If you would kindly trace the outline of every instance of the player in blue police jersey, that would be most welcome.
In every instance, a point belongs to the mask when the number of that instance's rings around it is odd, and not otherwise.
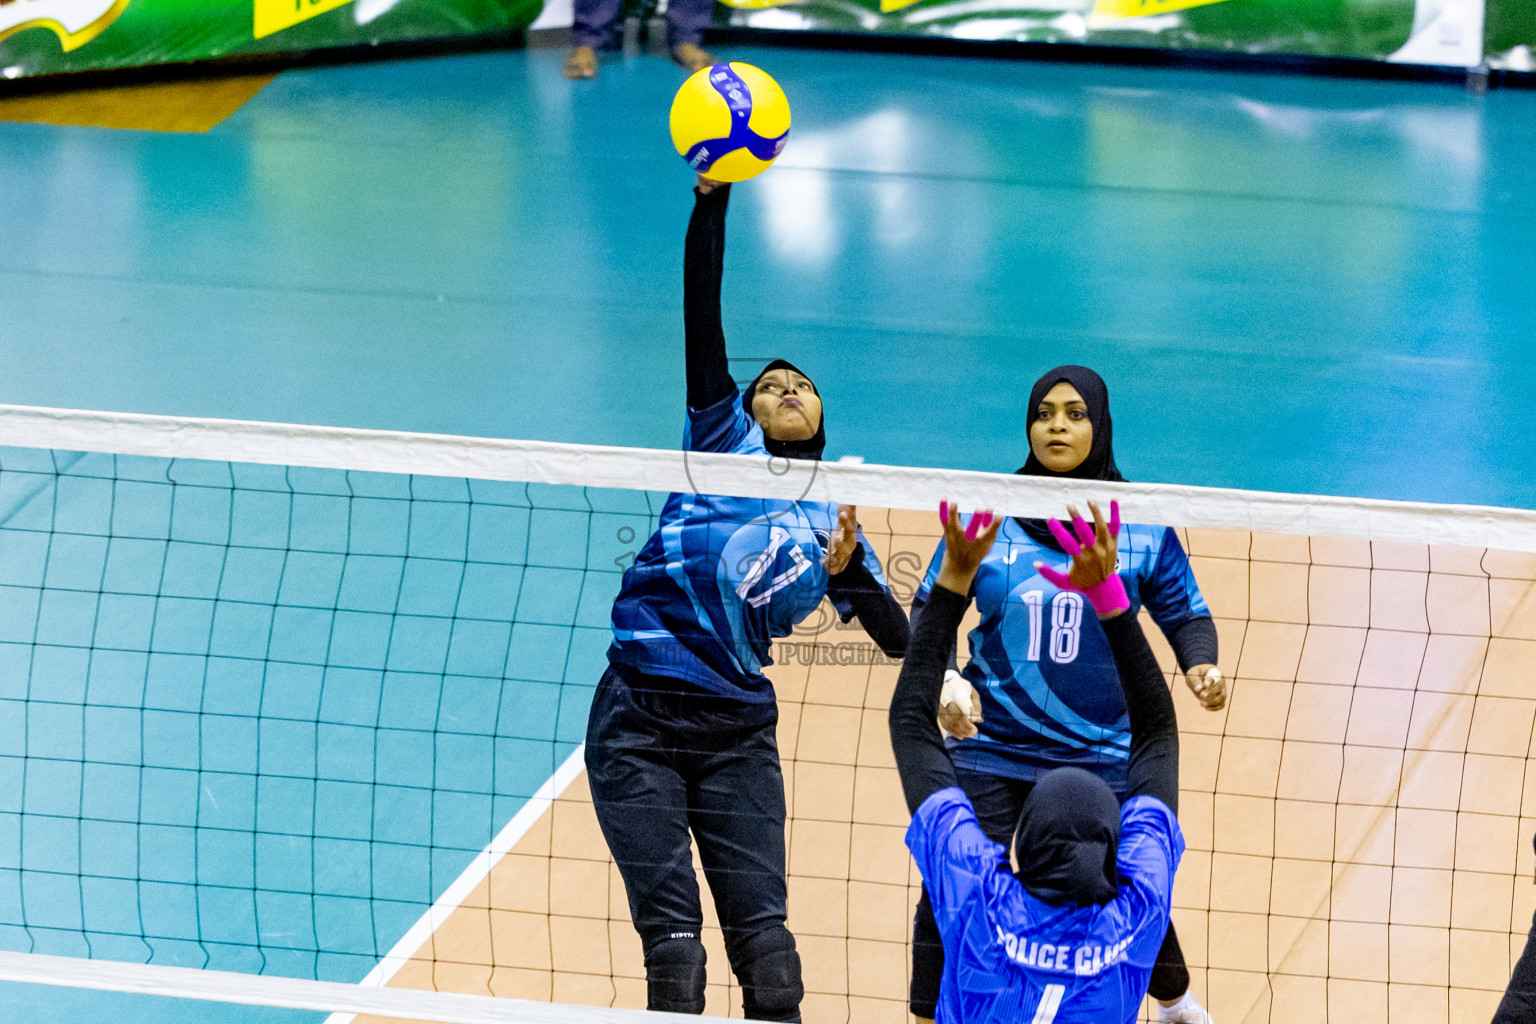
[[[978,569],[972,595],[981,619],[969,637],[971,659],[962,674],[951,667],[941,700],[940,720],[952,735],[954,767],[985,831],[995,842],[1010,843],[1029,792],[1042,772],[1061,766],[1078,766],[1101,776],[1118,793],[1124,793],[1129,739],[1127,718],[1107,638],[1079,594],[1058,587],[1034,569],[1035,563],[1060,561],[1062,549],[1043,521],[1008,518],[1001,523],[998,540]],[[1217,647],[1215,627],[1176,533],[1167,527],[1125,524],[1118,533],[1119,573],[1129,593],[1133,615],[1144,605],[1170,643],[1194,693],[1208,708],[1219,709],[1225,701],[1224,681],[1215,666]],[[1123,481],[1115,461],[1107,390],[1099,375],[1084,367],[1062,365],[1041,376],[1031,391],[1030,455],[1020,474]],[[1190,978],[1176,934],[1171,928],[1149,987],[1163,1021],[1209,1024],[1210,1018],[1189,990]],[[944,959],[926,893],[915,914],[910,1009],[920,1019],[932,1018]],[[942,541],[912,607],[916,621],[940,570],[944,552]]]
[[[1018,872],[1010,873],[1008,850],[987,837],[956,775],[935,720],[948,652],[979,569],[999,532],[996,520],[977,536],[990,514],[978,513],[964,532],[957,512],[946,512],[945,551],[923,615],[918,618],[889,711],[893,749],[912,820],[906,838],[929,895],[945,955],[935,1016],[940,1024],[1128,1024],[1136,1020],[1168,926],[1174,877],[1184,846],[1176,815],[1179,737],[1172,699],[1116,572],[1116,536],[1093,506],[1093,532],[1072,512],[1081,545],[1068,536],[1065,547],[1073,556],[1069,576],[1051,572],[1061,589],[1076,595],[1101,627],[1121,685],[1131,727],[1124,804],[1097,774],[1071,766],[1041,773],[1025,803],[1013,845]]]
[[[709,884],[748,1018],[799,1021],[801,964],[786,922],[785,800],[775,735],[777,712],[773,687],[764,674],[773,638],[787,635],[829,595],[846,623],[853,615],[888,656],[901,657],[909,636],[906,616],[889,592],[876,557],[861,538],[851,506],[672,493],[661,510],[660,525],[626,571],[613,610],[609,665],[592,700],[585,755],[597,818],[626,885],[632,917],[644,947],[649,1009],[700,1014],[705,1006],[705,948],[700,940],[703,918],[691,853],[690,832]],[[728,189],[701,178],[685,245],[684,296],[688,409],[684,443],[687,450],[813,460],[821,457],[825,436],[820,395],[809,378],[783,359],[768,364],[742,395],[729,374],[719,302]]]

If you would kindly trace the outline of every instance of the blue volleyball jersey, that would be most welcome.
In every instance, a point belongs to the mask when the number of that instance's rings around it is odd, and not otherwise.
[[[973,595],[981,621],[969,635],[970,661],[962,672],[981,697],[983,719],[974,738],[948,741],[955,764],[978,772],[1028,780],[1053,767],[1077,766],[1097,773],[1118,792],[1124,790],[1130,728],[1112,652],[1093,609],[1079,592],[1061,590],[1034,569],[1036,560],[1061,569],[1069,560],[1063,553],[1040,544],[1012,517],[1004,519],[997,539],[976,573]],[[1118,539],[1119,567],[1134,614],[1144,605],[1164,632],[1209,613],[1176,533],[1168,527],[1122,524]],[[943,563],[942,539],[918,593],[925,601]]]
[[[829,574],[822,563],[837,516],[836,504],[674,493],[666,499],[657,528],[625,572],[612,614],[613,639],[609,660],[651,674],[681,679],[735,700],[763,703],[776,699],[762,668],[769,664],[772,639],[789,635],[795,624],[812,614],[828,591]],[[702,411],[689,409],[683,446],[691,451],[768,455],[761,429],[742,409],[738,391]],[[860,533],[867,569],[882,586],[887,586],[878,559]],[[845,621],[852,611],[845,599],[834,601]]]
[[[1136,1021],[1169,920],[1174,876],[1185,847],[1176,816],[1163,802],[1148,796],[1135,797],[1123,804],[1117,859],[1119,890],[1115,899],[1103,905],[1052,906],[1031,895],[1011,872],[1007,850],[985,837],[964,791],[953,787],[935,792],[918,808],[905,838],[924,880],[946,953],[936,1016],[937,1024],[1041,1024],[1129,1024]]]

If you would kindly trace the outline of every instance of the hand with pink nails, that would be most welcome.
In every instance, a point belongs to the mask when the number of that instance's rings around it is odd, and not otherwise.
[[[975,512],[963,528],[958,507],[946,500],[940,504],[940,517],[945,529],[945,553],[936,583],[958,594],[968,595],[978,567],[992,546],[1002,520],[989,509]]]
[[[1048,527],[1072,561],[1066,573],[1039,562],[1033,563],[1040,575],[1062,589],[1081,592],[1088,598],[1100,619],[1109,619],[1129,609],[1129,600],[1122,581],[1116,570],[1118,554],[1117,541],[1120,524],[1118,502],[1112,502],[1110,523],[1106,524],[1096,503],[1088,502],[1095,524],[1090,528],[1074,507],[1068,506],[1068,512],[1076,537],[1056,518],[1048,519]]]

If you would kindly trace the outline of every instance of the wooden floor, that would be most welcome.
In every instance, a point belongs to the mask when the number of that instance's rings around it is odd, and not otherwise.
[[[1536,557],[1469,550],[1192,530],[1184,536],[1221,634],[1222,668],[1237,681],[1227,711],[1205,713],[1175,684],[1182,736],[1180,817],[1189,848],[1178,875],[1174,913],[1197,992],[1221,1024],[1487,1024],[1536,909],[1530,836],[1536,827],[1536,773],[1526,768],[1536,704],[1525,666],[1536,663]],[[904,1024],[910,921],[920,882],[902,843],[907,818],[888,740],[886,713],[897,670],[893,667],[779,666],[771,670],[780,698],[779,740],[789,798],[790,921],[805,963],[807,1024]],[[597,826],[583,775],[393,981],[396,985],[643,1009],[645,994],[639,941],[630,925],[623,887]],[[889,514],[890,534],[875,540],[881,514],[860,513],[880,553],[933,550],[927,515]],[[708,1013],[740,1015],[740,1003],[712,917],[708,924]],[[1171,652],[1149,624],[1160,659],[1171,670]],[[822,643],[862,638],[824,634]]]

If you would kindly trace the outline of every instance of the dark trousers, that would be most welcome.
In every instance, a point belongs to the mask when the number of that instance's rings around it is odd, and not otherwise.
[[[653,966],[661,946],[675,947],[680,939],[695,950],[702,968],[702,910],[689,837],[696,839],[733,970],[743,987],[748,1017],[797,1021],[800,992],[799,960],[785,925],[787,910],[784,785],[776,743],[777,705],[751,704],[721,698],[678,681],[610,668],[599,683],[590,712],[585,756],[597,819],[625,883],[632,917],[646,953],[653,1008],[676,1010],[690,1001],[671,998]],[[702,1010],[702,969],[697,980],[698,1013]]]
[[[956,772],[960,785],[970,799],[982,830],[989,838],[1011,850],[1015,831],[1026,799],[1033,788],[1033,782],[979,773],[957,767]],[[913,1015],[930,1019],[935,1016],[944,962],[944,949],[925,886],[914,918],[913,961],[908,1007]],[[1156,999],[1175,1000],[1189,988],[1189,974],[1171,921],[1151,977],[1149,992]]]
[[[574,0],[573,43],[601,49],[614,47],[623,0]],[[683,43],[701,44],[704,30],[711,22],[713,11],[713,0],[669,0],[666,15],[668,30],[668,47],[674,47]]]
[[[1533,925],[1525,947],[1514,968],[1504,996],[1493,1019],[1492,1024],[1536,1024],[1536,918],[1533,918]]]

